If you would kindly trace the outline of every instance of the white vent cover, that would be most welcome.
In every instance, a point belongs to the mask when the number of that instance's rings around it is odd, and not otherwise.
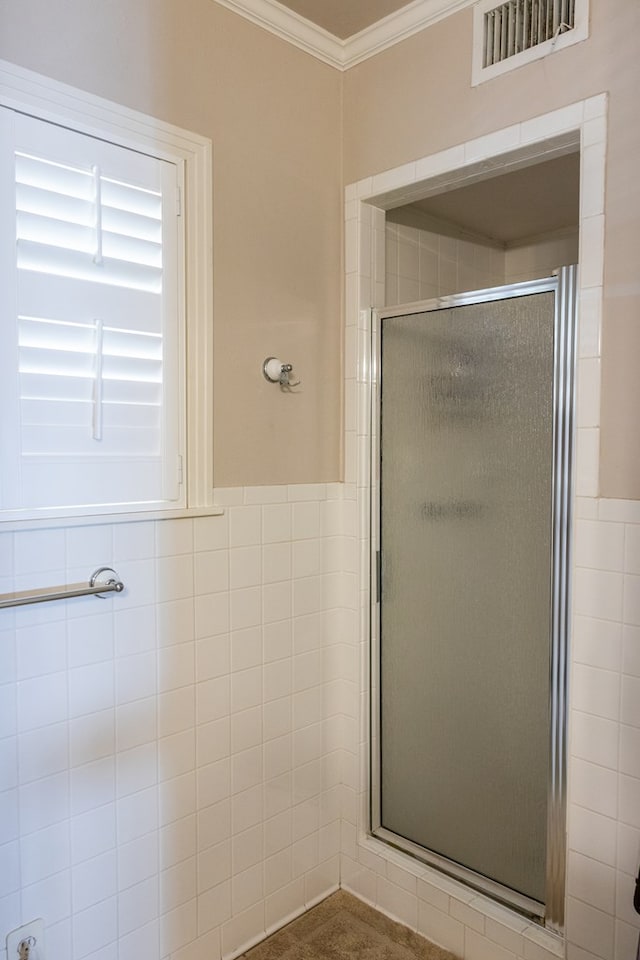
[[[481,0],[474,6],[474,52],[472,85],[474,85],[584,39],[588,36],[588,0],[509,0],[496,4],[495,0]]]

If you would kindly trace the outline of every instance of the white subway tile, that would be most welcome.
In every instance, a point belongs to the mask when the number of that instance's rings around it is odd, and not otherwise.
[[[624,562],[625,550],[625,525],[620,523],[608,523],[600,521],[580,520],[576,524],[575,551],[575,562],[577,566],[588,567],[603,571],[617,571],[622,572],[625,568]]]
[[[113,615],[115,652],[117,657],[124,657],[150,651],[155,648],[156,615],[154,606],[145,606],[135,608],[115,611]]]
[[[320,504],[316,502],[302,502],[293,504],[292,533],[292,538],[296,540],[312,538],[317,538],[320,534]]]
[[[114,848],[116,844],[116,823],[115,804],[108,803],[93,810],[74,816],[71,822],[71,857],[73,864],[94,858]]]
[[[159,787],[159,821],[162,826],[190,815],[196,811],[196,780],[194,772],[189,772],[168,781],[161,783]]]
[[[623,615],[625,624],[640,625],[640,576],[626,575],[624,578],[624,600]]]
[[[112,803],[115,799],[115,765],[113,757],[107,757],[71,770],[71,810],[73,818],[79,814],[103,805]]]
[[[66,549],[64,529],[45,530],[21,531],[15,535],[14,544],[14,572],[15,576],[36,574],[42,572],[62,571],[65,565]],[[33,581],[33,586],[36,588],[44,585]]]
[[[231,834],[231,802],[227,799],[199,811],[197,818],[197,852],[218,844],[230,838]],[[193,850],[189,847],[188,855],[192,855],[196,850],[195,838],[194,837]]]
[[[263,506],[262,511],[262,541],[264,544],[280,542],[287,542],[291,540],[292,518],[292,506],[288,503],[269,505]]]
[[[75,668],[69,671],[68,683],[69,687],[69,713],[72,718],[111,708],[115,705],[114,675],[113,664],[108,662]]]
[[[156,654],[151,651],[130,656],[121,657],[116,660],[116,701],[119,705],[155,695],[157,687],[156,672]]]
[[[191,728],[170,736],[159,739],[157,746],[158,754],[158,776],[160,781],[168,781],[195,769],[195,741],[196,735],[195,730]]]
[[[144,926],[156,918],[158,914],[158,887],[157,864],[153,876],[146,880],[133,886],[128,887],[125,891],[120,893],[118,900],[118,921],[120,936],[125,935]]]
[[[622,617],[623,587],[623,576],[619,573],[591,569],[577,568],[575,572],[574,583],[574,608],[577,614],[608,620],[620,621]]]
[[[236,955],[238,950],[250,947],[264,937],[265,925],[265,911],[264,904],[260,902],[233,916],[222,928],[222,946],[223,956]]]
[[[230,749],[230,723],[228,718],[223,718],[198,726],[196,733],[196,763],[198,767],[221,760],[229,755]]]
[[[119,753],[116,758],[117,784],[118,798],[144,789],[157,782],[157,758],[156,743],[144,745]]]
[[[106,710],[81,717],[72,721],[69,726],[70,757],[73,765],[88,763],[106,756],[111,756],[115,750],[115,737],[114,714],[113,710]],[[150,734],[146,738],[147,742],[155,738],[155,724]],[[128,746],[135,746],[139,741],[134,738]]]
[[[230,553],[224,549],[216,551],[202,551],[194,555],[194,591],[197,596],[229,590],[229,559]]]
[[[33,917],[44,915],[47,919],[47,935],[49,931],[49,925],[66,920],[70,917],[72,908],[71,901],[71,870],[65,870],[34,884],[22,887],[22,903],[23,917]]]
[[[151,831],[157,831],[159,824],[158,797],[156,787],[149,787],[139,792],[119,799],[117,803],[117,830],[118,842],[121,844],[129,842]]]
[[[571,717],[571,733],[572,755],[615,770],[618,765],[618,724],[614,721],[573,710]]]
[[[279,622],[290,618],[292,606],[292,584],[288,581],[276,582],[278,583],[264,584],[262,591],[262,597],[263,605],[262,618],[264,623],[270,623]]]
[[[67,621],[68,664],[70,668],[112,660],[114,653],[114,642],[113,619],[111,614],[101,614],[93,616],[72,619]]]
[[[29,885],[68,868],[70,864],[70,848],[69,821],[63,821],[31,834],[22,837],[20,841],[20,876],[22,884]]]
[[[113,524],[113,550],[114,562],[147,559],[155,557],[156,553],[155,544],[155,524],[151,522],[135,522],[135,523]]]
[[[56,673],[65,670],[67,665],[66,648],[66,634],[64,621],[54,621],[46,626],[36,625],[16,630],[17,664],[17,679],[22,680]]]
[[[196,817],[191,815],[166,826],[159,831],[159,846],[160,868],[166,869],[196,854],[196,842],[197,832]],[[215,822],[220,825],[221,821],[219,816]],[[203,847],[206,838],[203,834]]]
[[[621,705],[621,722],[636,727],[640,727],[640,677],[630,676],[622,676]]]
[[[263,778],[263,763],[261,746],[256,746],[240,752],[234,755],[231,762],[231,789],[233,794],[242,792],[261,783]]]
[[[156,524],[156,557],[176,557],[182,555],[189,555],[193,553],[194,540],[193,527],[193,521],[188,518],[160,520]]]
[[[231,917],[231,884],[229,880],[197,896],[198,935],[221,925]]]
[[[604,960],[613,960],[614,934],[614,919],[598,909],[568,896],[566,922],[567,938],[569,942],[588,950]]]
[[[616,818],[617,802],[617,781],[616,772],[573,757],[570,764],[571,801],[593,811],[612,818]]]
[[[229,714],[230,706],[230,679],[228,675],[202,681],[196,684],[196,717],[198,725],[223,718]],[[191,690],[187,686],[186,691]]]
[[[257,506],[234,506],[229,509],[229,543],[231,547],[239,547],[260,544],[261,540],[261,508]]]
[[[192,684],[181,688],[161,694],[158,698],[157,705],[157,719],[158,737],[163,738],[189,730],[194,727],[195,717],[195,689]],[[142,716],[140,726],[150,733],[155,726],[155,700],[142,702],[148,704],[147,710]]]
[[[615,870],[611,867],[575,852],[570,852],[568,858],[567,891],[570,896],[589,904],[609,914],[614,914],[615,898]]]
[[[21,732],[48,725],[57,723],[67,718],[67,672],[59,672],[43,677],[39,677],[18,682],[17,689],[18,729]]]
[[[418,932],[436,944],[447,949],[460,956],[464,956],[465,927],[460,922],[423,900],[418,900]]]
[[[262,601],[262,592],[260,587],[252,587],[239,590],[233,590],[230,594],[230,624],[233,631],[259,625],[261,621],[262,611],[261,607]]]
[[[622,623],[580,616],[575,616],[573,632],[573,658],[574,662],[611,671],[619,671],[621,662],[623,633]]]
[[[516,954],[493,941],[489,940],[474,929],[465,929],[465,960],[516,960]]]
[[[619,715],[620,683],[618,674],[612,671],[607,671],[581,664],[573,664],[572,705],[574,709],[587,713],[613,720],[617,720]]]
[[[623,673],[636,677],[640,677],[640,627],[629,626],[625,625],[622,631],[622,667]]]
[[[181,687],[193,684],[195,680],[195,647],[193,643],[184,643],[159,650],[157,654],[158,666],[158,691],[161,693]]]
[[[640,728],[622,724],[620,727],[620,748],[619,769],[621,773],[636,778],[640,778]]]
[[[179,950],[194,940],[198,932],[197,900],[190,900],[160,917],[159,930],[160,956],[166,956]]]
[[[203,550],[217,550],[226,549],[229,544],[229,524],[228,513],[220,516],[203,517],[194,519],[194,544],[196,552]]]
[[[272,583],[290,579],[292,570],[291,551],[291,543],[289,541],[280,543],[265,544],[262,548],[262,579],[264,584]]]
[[[231,876],[231,841],[227,839],[198,853],[197,862],[197,888],[199,894],[219,885]]]
[[[228,552],[229,576],[229,584],[232,590],[260,585],[262,576],[262,559],[260,546],[234,548]],[[227,557],[226,552],[221,552],[223,557]]]
[[[115,851],[111,850],[99,856],[76,865],[72,871],[72,901],[74,913],[85,909],[113,896],[117,893],[117,868]]]
[[[569,848],[610,866],[615,866],[616,860],[616,823],[615,818],[605,816],[572,804],[569,808]]]

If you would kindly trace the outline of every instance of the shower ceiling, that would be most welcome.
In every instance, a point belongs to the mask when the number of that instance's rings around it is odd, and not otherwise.
[[[389,211],[388,219],[395,222],[407,222],[402,215],[413,210],[459,229],[509,245],[525,239],[569,228],[577,228],[579,216],[580,153],[566,155],[418,201],[410,207]]]
[[[408,5],[406,0],[279,0],[282,4],[340,39],[345,39]]]

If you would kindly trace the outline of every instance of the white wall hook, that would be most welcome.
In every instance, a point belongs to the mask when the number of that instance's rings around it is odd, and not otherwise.
[[[282,389],[289,389],[300,384],[300,380],[292,380],[291,375],[293,367],[291,363],[283,363],[278,359],[274,357],[268,357],[263,363],[263,374],[269,382],[279,383]]]

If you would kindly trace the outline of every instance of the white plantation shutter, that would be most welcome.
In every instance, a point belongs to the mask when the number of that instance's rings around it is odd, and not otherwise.
[[[2,317],[3,426],[2,509],[14,509],[179,503],[181,317],[179,308],[177,182],[176,165],[34,118],[2,109],[4,130],[10,131],[11,156],[13,200],[8,220],[13,229],[11,260],[6,271],[11,289],[9,315]],[[0,253],[3,266],[9,254],[5,237]]]

